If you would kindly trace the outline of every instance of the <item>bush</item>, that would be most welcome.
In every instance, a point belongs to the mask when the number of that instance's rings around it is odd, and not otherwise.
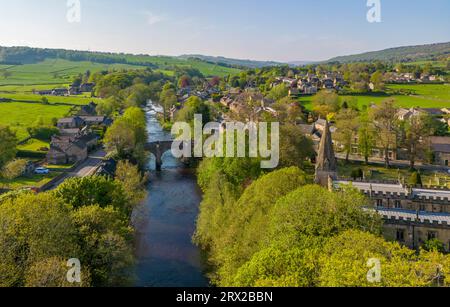
[[[363,170],[360,168],[356,169],[353,169],[351,173],[351,177],[355,180],[358,179],[362,179],[364,176]]]
[[[420,172],[416,171],[412,173],[409,182],[409,184],[413,186],[422,186],[422,181],[421,177]]]

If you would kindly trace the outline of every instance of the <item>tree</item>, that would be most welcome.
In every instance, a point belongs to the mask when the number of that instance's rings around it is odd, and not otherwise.
[[[103,208],[110,206],[121,212],[126,216],[130,216],[133,205],[129,203],[126,193],[123,186],[120,182],[111,180],[102,176],[91,176],[93,177],[73,178],[65,180],[54,192],[56,196],[67,204],[76,209],[86,206],[97,205]]]
[[[358,131],[358,146],[360,154],[364,157],[366,165],[369,163],[369,158],[372,154],[372,151],[376,144],[376,136],[375,129],[372,122],[369,119],[366,113],[360,115],[359,121],[360,125]]]
[[[26,168],[27,162],[27,161],[22,159],[18,159],[7,163],[3,168],[1,171],[1,176],[6,179],[11,180],[21,176],[24,172]]]
[[[430,239],[432,240],[427,240],[424,244],[424,250],[431,252],[433,252],[433,251],[441,253],[445,253],[445,251],[444,244],[440,241],[437,239]]]
[[[168,118],[168,112],[173,106],[177,104],[178,101],[175,90],[172,84],[170,83],[166,83],[163,88],[160,94],[160,103],[163,108],[164,115],[164,120],[165,122]]]
[[[413,169],[415,168],[415,164],[418,154],[426,150],[427,138],[431,136],[433,133],[432,127],[428,123],[434,120],[427,115],[421,115],[419,116],[413,116],[408,120],[401,123],[401,127],[404,137],[401,142],[407,149],[408,156],[410,161],[410,168]]]
[[[132,245],[133,239],[133,230],[128,224],[128,220],[117,210],[109,206],[103,208],[97,205],[81,207],[71,214],[73,222],[76,227],[76,236],[79,243],[81,252],[80,259],[83,263],[88,263],[90,267],[90,272],[93,286],[114,286],[123,285],[128,281],[130,268],[133,263]]]
[[[389,100],[384,100],[381,104],[376,106],[370,110],[370,117],[376,129],[379,143],[383,149],[385,158],[385,165],[388,169],[390,165],[390,158],[389,154],[396,144],[396,115],[398,110],[394,104],[394,100],[388,99]]]
[[[17,151],[16,145],[17,147],[17,141],[15,132],[12,131],[9,127],[0,125],[0,170],[7,162],[11,161],[16,155]]]
[[[414,171],[411,175],[410,179],[409,180],[409,184],[413,186],[422,186],[422,181],[421,176],[419,171]]]
[[[313,108],[314,112],[318,114],[324,118],[326,118],[329,114],[337,112],[339,109],[340,101],[339,97],[335,92],[327,91],[320,91],[318,94],[313,97]]]
[[[371,79],[370,79],[374,86],[374,90],[379,91],[384,91],[385,89],[385,85],[384,80],[383,73],[379,71],[376,71],[376,72],[372,74]]]
[[[335,135],[335,139],[342,145],[346,154],[346,161],[348,164],[350,154],[351,154],[353,147],[352,147],[355,142],[355,139],[357,135],[359,126],[358,116],[358,112],[351,109],[343,109],[337,114],[336,119],[336,126],[337,130]]]
[[[107,130],[104,138],[104,142],[107,152],[120,158],[126,158],[131,156],[133,151],[136,146],[136,139],[135,132],[125,120],[119,118]]]
[[[32,264],[26,274],[25,287],[57,287],[61,288],[76,287],[90,287],[90,277],[89,270],[85,265],[81,269],[81,283],[70,283],[67,279],[67,273],[68,269],[67,264],[67,260],[60,257],[51,257]]]
[[[299,127],[292,125],[288,124],[288,125],[281,126],[280,135],[280,167],[290,167],[292,166],[303,167],[304,161],[309,158],[311,158],[314,154],[313,144],[311,140],[304,135]]]
[[[191,123],[193,123],[195,114],[201,114],[203,117],[203,123],[207,123],[212,120],[212,116],[210,107],[198,97],[192,95],[186,102],[183,108],[178,112],[177,117],[177,121]]]
[[[277,85],[272,88],[267,96],[270,99],[277,101],[283,98],[288,96],[289,92],[289,90],[285,84],[280,84],[278,85]]]
[[[41,103],[45,105],[48,105],[49,103],[49,101],[47,97],[42,97],[41,99]]]
[[[192,82],[191,78],[189,76],[185,75],[184,75],[180,77],[178,83],[179,88],[186,88],[190,86]]]
[[[52,257],[69,259],[80,254],[74,235],[75,230],[70,217],[70,210],[61,200],[56,198],[51,193],[43,193],[35,195],[30,193],[25,193],[13,198],[5,200],[0,206],[0,224],[3,228],[0,232],[0,277],[0,286],[13,287],[20,287],[26,284],[27,272],[35,264]]]
[[[138,167],[132,164],[128,161],[119,161],[116,169],[115,176],[115,180],[119,181],[123,186],[128,199],[128,202],[132,204],[137,204],[141,202],[146,197],[145,184],[145,180],[141,175]]]

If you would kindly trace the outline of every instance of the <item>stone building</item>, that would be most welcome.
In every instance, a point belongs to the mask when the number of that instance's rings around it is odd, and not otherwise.
[[[326,123],[323,135],[320,144],[316,167],[315,182],[332,190],[338,190],[346,186],[352,186],[367,196],[370,201],[366,209],[375,211],[383,217],[384,222],[383,233],[386,239],[398,242],[412,249],[419,249],[427,240],[436,239],[442,242],[447,252],[450,252],[450,190],[432,188],[412,187],[400,182],[389,182],[357,181],[339,178],[336,161],[334,154],[331,135],[328,123]]]

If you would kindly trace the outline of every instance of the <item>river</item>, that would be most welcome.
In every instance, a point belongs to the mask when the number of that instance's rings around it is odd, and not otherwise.
[[[192,238],[195,228],[195,222],[198,215],[198,209],[202,196],[193,170],[186,169],[182,163],[176,159],[168,151],[163,158],[163,168],[161,172],[156,172],[154,157],[150,161],[151,178],[148,188],[148,197],[143,204],[135,213],[134,223],[136,230],[136,255],[137,261],[135,269],[135,286],[140,287],[204,287],[209,285],[208,279],[204,276],[205,267],[201,254],[201,250],[192,243]],[[146,110],[147,114],[149,137],[151,141],[159,141],[171,140],[171,135],[162,129],[157,119],[156,107],[150,104]]]

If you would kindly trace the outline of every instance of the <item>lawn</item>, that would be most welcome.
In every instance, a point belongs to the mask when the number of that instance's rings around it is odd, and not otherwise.
[[[17,132],[17,136],[20,141],[29,136],[26,129],[34,124],[38,118],[42,118],[46,123],[50,124],[52,119],[65,117],[70,111],[72,107],[63,105],[48,105],[29,103],[14,102],[10,103],[0,103],[0,125],[5,125],[10,127]]]
[[[46,152],[41,150],[41,149],[46,148],[48,149],[49,147],[49,142],[42,141],[42,140],[35,139],[31,139],[26,142],[27,143],[22,144],[17,147],[18,150],[26,151],[39,152]]]
[[[0,188],[15,189],[31,188],[34,187],[38,188],[42,186],[50,181],[54,178],[61,174],[61,172],[55,172],[50,172],[50,174],[44,175],[40,175],[36,174],[32,176],[28,177],[20,177],[12,180],[8,180],[0,177]]]

